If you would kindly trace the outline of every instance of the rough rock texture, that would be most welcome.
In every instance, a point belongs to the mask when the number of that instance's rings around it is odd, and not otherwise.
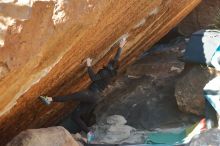
[[[119,143],[122,141],[127,139],[132,136],[135,130],[136,129],[130,126],[126,125],[126,121],[123,116],[117,115],[113,115],[108,117],[107,117],[106,121],[102,121],[104,122],[98,124],[94,126],[96,138],[95,141],[97,141],[100,143],[108,143],[114,144]],[[110,121],[112,122],[109,122]]]
[[[8,66],[6,66],[8,65],[2,62],[0,62],[0,80],[4,78],[10,71]]]
[[[118,115],[115,115],[108,117],[106,121],[107,124],[118,125],[123,125],[127,123],[126,119],[122,116]]]
[[[219,17],[220,11],[219,9],[220,5],[220,1],[218,0],[203,0],[199,6],[195,9],[194,9],[192,13],[191,13],[180,23],[179,27],[179,31],[183,34],[187,36],[188,36],[192,33],[199,30],[200,29],[204,28],[208,28],[212,27],[215,22],[216,17]]]
[[[148,49],[172,28],[198,4],[202,0],[170,0],[166,1],[160,0],[149,1],[143,0],[135,1],[119,0],[83,0],[79,1],[49,0],[43,1],[37,0],[21,1],[5,0],[0,2],[1,23],[4,24],[1,30],[1,44],[3,45],[0,49],[0,61],[6,63],[10,71],[0,82],[0,136],[1,138],[0,145],[2,145],[21,131],[27,128],[34,128],[51,125],[63,116],[72,110],[71,105],[56,104],[51,107],[43,106],[37,99],[38,95],[46,94],[50,96],[67,94],[85,88],[89,81],[85,73],[85,69],[84,62],[85,58],[90,57],[94,59],[95,68],[98,68],[108,61],[115,49],[109,48],[123,36],[128,35],[128,41],[123,51],[121,66],[124,67],[135,60],[141,51]]]
[[[207,131],[203,133],[202,133],[199,135],[193,138],[189,145],[187,146],[219,146],[220,144],[220,130],[218,129],[212,129]]]
[[[199,115],[204,115],[205,103],[203,95],[203,89],[204,87],[208,82],[209,81],[218,75],[218,73],[212,68],[210,68],[198,65],[188,65],[185,69],[183,73],[181,78],[179,78],[176,84],[175,91],[175,95],[179,109],[182,111],[191,113]]]
[[[50,127],[50,128],[32,129],[24,131],[19,134],[10,141],[7,145],[8,146],[79,146],[77,142],[73,139],[72,135],[65,129],[62,127]]]
[[[93,126],[94,131],[95,129],[95,134],[96,136],[94,142],[95,140],[95,143],[116,144],[138,144],[142,144],[144,143],[146,138],[149,133],[150,132],[145,130],[139,131],[123,122],[127,120],[122,116],[120,115],[112,115],[108,117],[103,121],[100,121]],[[115,122],[112,122],[108,123],[109,120]]]

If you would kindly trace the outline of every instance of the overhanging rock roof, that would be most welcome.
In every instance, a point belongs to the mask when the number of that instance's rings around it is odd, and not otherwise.
[[[31,1],[27,4],[18,3],[0,3],[0,7],[5,8],[0,11],[3,16],[12,18],[15,23],[8,26],[7,30],[1,38],[4,45],[1,49],[0,61],[6,62],[9,67],[10,71],[4,78],[0,80],[0,145],[4,144],[21,131],[28,128],[35,128],[44,126],[48,126],[60,119],[63,115],[71,111],[73,104],[57,104],[50,107],[43,106],[38,100],[37,97],[44,94],[51,95],[56,95],[67,94],[85,88],[89,81],[88,77],[85,73],[84,59],[88,57],[93,57],[95,65],[94,68],[99,68],[108,61],[115,50],[110,47],[122,37],[128,35],[128,41],[123,50],[121,61],[121,69],[136,59],[140,53],[146,50],[161,38],[199,4],[201,0],[103,0],[97,1],[93,0],[69,1],[56,0],[52,1],[47,1]]]

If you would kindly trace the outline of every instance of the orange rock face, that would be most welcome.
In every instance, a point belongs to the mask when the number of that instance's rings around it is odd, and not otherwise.
[[[0,62],[4,62],[8,67],[8,72],[0,82],[0,145],[3,145],[21,131],[28,128],[35,128],[48,126],[54,124],[62,117],[72,111],[75,103],[63,104],[55,104],[49,107],[42,105],[37,98],[40,95],[47,95],[51,96],[68,94],[85,88],[89,82],[88,76],[85,73],[85,67],[84,62],[87,57],[93,58],[94,62],[94,68],[97,69],[107,62],[116,49],[110,49],[119,40],[124,36],[128,36],[127,42],[123,51],[120,63],[122,69],[130,63],[134,61],[142,51],[146,50],[155,43],[186,16],[191,10],[199,4],[201,0],[136,0],[82,0],[78,1],[50,0],[45,1],[29,0],[27,4],[23,4],[21,0],[11,3],[7,0],[7,3],[0,3],[0,14],[5,17],[3,22],[8,22],[0,38],[2,46],[0,49]],[[23,7],[22,11],[19,9]]]

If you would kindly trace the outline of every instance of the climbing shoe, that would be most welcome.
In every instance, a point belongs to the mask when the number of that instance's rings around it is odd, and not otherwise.
[[[50,105],[52,101],[49,100],[49,97],[45,96],[41,96],[39,97],[42,102],[46,105]]]

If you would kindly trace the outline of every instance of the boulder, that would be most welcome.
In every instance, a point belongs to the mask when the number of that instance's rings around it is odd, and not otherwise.
[[[188,64],[187,64],[180,78],[177,80],[175,88],[175,95],[178,106],[181,111],[192,113],[198,115],[204,115],[205,105],[205,101],[203,95],[203,89],[206,84],[212,79],[218,75],[218,74],[213,68],[197,65],[190,65],[190,68]]]
[[[194,32],[199,30],[200,29],[213,27],[213,24],[215,24],[216,19],[220,19],[216,17],[219,17],[220,15],[219,7],[220,5],[220,1],[218,0],[203,0],[197,8],[192,11],[179,25],[178,27],[181,34],[188,36],[192,34]]]
[[[127,123],[126,119],[122,116],[120,115],[111,115],[113,116],[109,116],[107,119],[107,123],[113,125],[123,125]]]
[[[70,133],[65,129],[64,128],[59,126],[60,127],[53,127],[37,129],[30,129],[22,132],[12,139],[7,145],[8,146],[79,146],[79,145],[74,139]]]
[[[93,66],[96,71],[106,64],[116,51],[119,40],[123,37],[128,37],[120,59],[120,67],[121,71],[129,64],[133,62],[138,58],[140,53],[148,49],[165,35],[169,31],[174,27],[202,1],[200,0],[140,0],[136,1],[118,0],[44,0],[1,0],[0,5],[0,44],[0,61],[6,63],[10,70],[0,82],[0,145],[3,145],[23,130],[41,127],[47,127],[56,124],[60,119],[73,110],[76,103],[58,104],[48,107],[39,102],[37,97],[41,95],[55,96],[68,94],[85,89],[90,81],[85,69],[85,59],[90,56],[93,60]]]
[[[126,123],[126,119],[123,116],[119,115],[114,115],[107,117],[107,119],[103,121],[100,121],[95,125],[92,127],[95,129],[95,133],[96,137],[95,141],[99,143],[105,143],[110,144],[121,143],[125,140],[128,139],[133,136],[135,131],[136,131],[135,128],[134,128],[130,126],[125,124]]]

